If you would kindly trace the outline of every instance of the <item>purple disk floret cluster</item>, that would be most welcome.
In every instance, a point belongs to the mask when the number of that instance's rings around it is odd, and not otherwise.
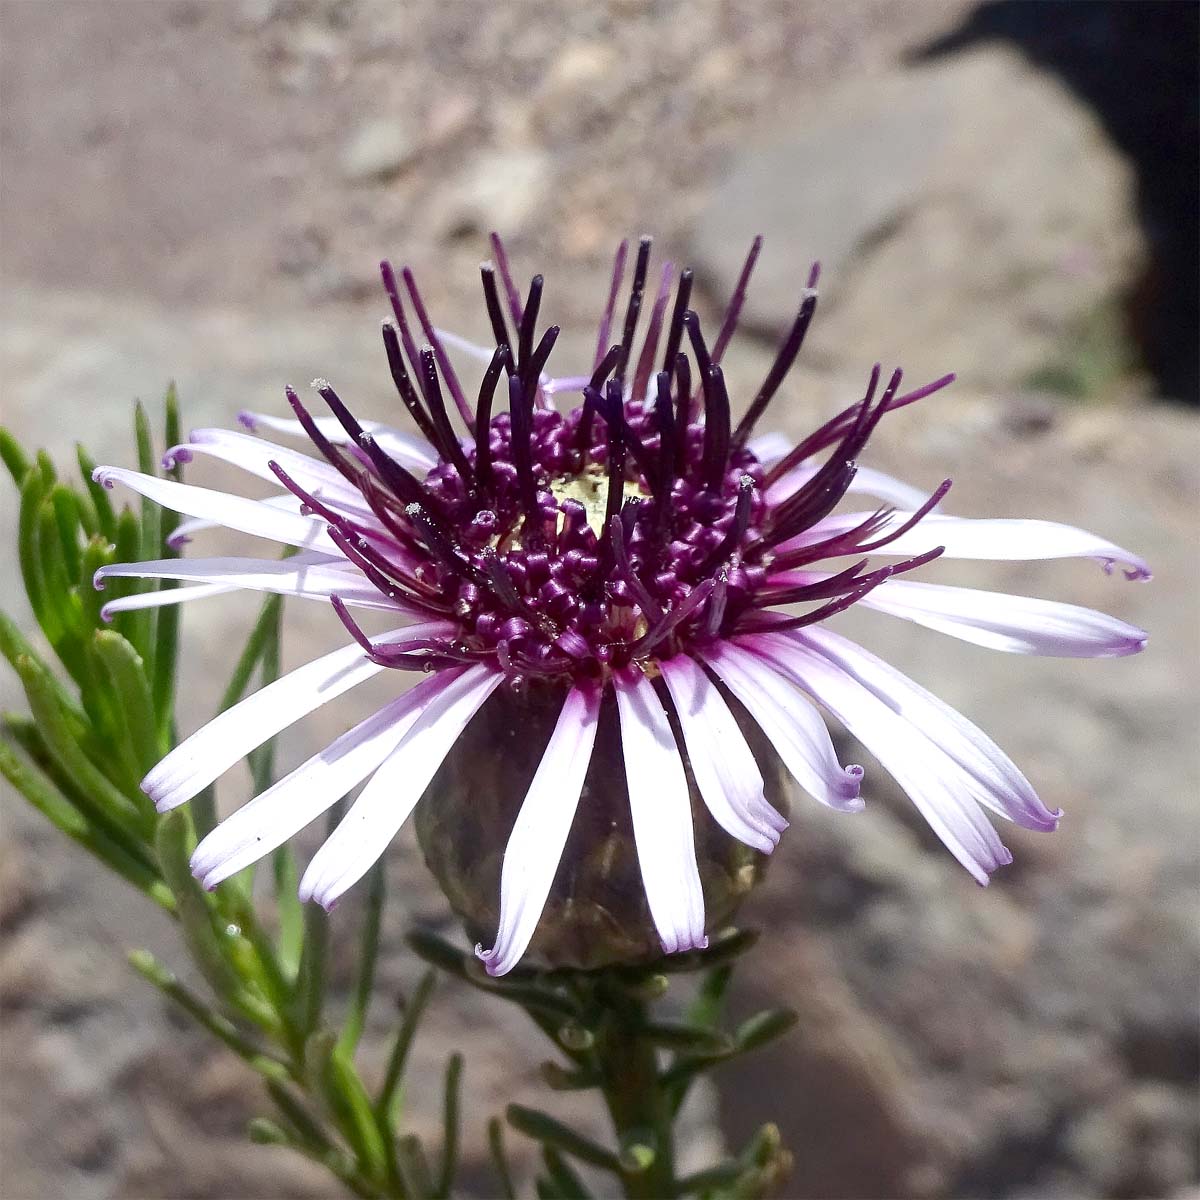
[[[434,327],[410,271],[381,270],[393,313],[382,331],[395,392],[421,437],[354,415],[325,380],[314,382],[320,416],[288,388],[291,417],[242,413],[243,431],[203,428],[168,453],[168,464],[210,455],[275,486],[268,499],[247,498],[107,466],[96,472],[184,515],[179,541],[217,525],[293,547],[286,558],[182,558],[107,566],[97,575],[181,580],[185,586],[111,601],[105,612],[183,602],[244,588],[328,603],[349,633],[347,644],[264,687],[190,736],[151,771],[142,785],[163,812],[186,802],[265,740],[387,668],[418,672],[420,680],[227,818],[197,847],[191,867],[209,888],[271,852],[362,782],[366,785],[303,873],[300,895],[329,907],[379,859],[465,728],[496,688],[557,688],[562,708],[505,848],[495,944],[478,952],[493,975],[511,970],[531,943],[580,799],[603,702],[616,699],[634,837],[649,910],[666,953],[705,945],[705,915],[683,754],[711,817],[734,838],[769,854],[788,823],[770,803],[730,697],[756,722],[798,784],[818,801],[843,812],[860,809],[861,768],[839,764],[818,704],[850,730],[901,785],[954,856],[981,883],[1010,857],[984,810],[1038,831],[1055,829],[1060,813],[1045,806],[1016,766],[981,730],[892,667],[824,625],[830,615],[859,604],[998,651],[1073,657],[1121,656],[1144,648],[1144,632],[1103,613],[1058,602],[912,581],[911,572],[938,557],[1033,560],[1085,556],[1140,580],[1151,574],[1140,558],[1084,530],[1040,520],[959,518],[941,511],[949,480],[928,495],[858,462],[880,419],[945,387],[951,375],[908,392],[874,367],[863,395],[794,446],[756,427],[792,368],[817,305],[815,265],[771,369],[736,422],[721,366],[762,241],[756,240],[715,337],[708,340],[690,303],[692,272],[663,264],[657,288],[648,289],[650,239],[638,243],[622,305],[629,245],[619,247],[590,372],[562,378],[547,373],[559,327],[541,325],[543,277],[517,289],[502,242],[493,235],[494,261],[480,270],[495,349],[479,348]],[[449,351],[480,361],[481,382],[468,396]],[[390,615],[392,630],[369,637],[358,622],[363,609]],[[259,435],[307,438],[308,453]],[[847,512],[842,502],[859,495],[878,501]]]

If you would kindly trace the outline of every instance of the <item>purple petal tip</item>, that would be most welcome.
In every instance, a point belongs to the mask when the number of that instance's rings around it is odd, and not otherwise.
[[[238,422],[244,427],[249,430],[254,430],[256,427],[256,421],[252,413],[248,410],[241,410],[237,415]]]

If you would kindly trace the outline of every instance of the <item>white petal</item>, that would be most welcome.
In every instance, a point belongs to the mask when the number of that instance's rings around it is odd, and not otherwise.
[[[795,443],[783,434],[775,431],[771,431],[749,439],[746,444],[746,448],[765,466],[769,466],[785,457],[792,449]]]
[[[190,518],[179,522],[167,539],[169,545],[176,550],[191,540],[195,533],[222,527],[220,522],[211,520]],[[288,491],[262,499],[261,503],[266,506],[288,512],[299,514],[302,504],[298,497]],[[315,552],[309,551],[313,561],[331,557],[330,555],[319,555]]]
[[[1062,812],[1048,810],[1020,770],[994,742],[967,718],[897,670],[853,642],[816,625],[794,632],[793,639],[816,650],[849,674],[913,726],[962,769],[966,786],[985,807],[1032,830],[1055,830]]]
[[[210,584],[201,584],[193,586],[172,588],[138,593],[105,603],[100,610],[101,619],[109,623],[118,613],[180,604],[238,590],[234,585]]]
[[[788,822],[766,801],[762,775],[738,724],[719,691],[699,665],[686,654],[658,664],[675,708],[698,789],[711,815],[730,835],[766,854],[772,852]]]
[[[824,722],[815,707],[779,676],[778,671],[759,656],[734,643],[726,642],[703,652],[702,656],[758,723],[795,779],[819,802],[843,811],[859,811],[865,806],[859,794],[863,768],[856,766],[842,768],[837,759]]]
[[[462,352],[479,362],[489,365],[495,350],[474,342],[450,331],[435,327],[434,331],[443,343]]]
[[[974,519],[932,513],[894,541],[874,553],[912,557],[944,545],[946,558],[1031,561],[1060,558],[1087,557],[1097,559],[1109,572],[1119,563],[1129,579],[1148,580],[1152,574],[1145,560],[1083,529],[1048,521],[998,518]],[[829,517],[782,545],[781,549],[810,544],[849,530],[865,521],[871,514],[864,512]],[[899,511],[892,514],[878,536],[883,536],[913,516],[912,512]]]
[[[918,509],[928,500],[930,494],[876,469],[859,466],[846,494],[860,494],[875,497],[902,509]],[[769,487],[764,497],[768,505],[774,506],[781,503],[816,475],[823,464],[801,464],[785,473]]]
[[[314,899],[328,910],[378,860],[412,810],[464,728],[503,678],[501,672],[480,664],[455,673],[443,672],[427,681],[439,685],[423,703],[409,731],[372,778],[333,833],[319,849],[301,879],[299,893],[302,900]]]
[[[703,894],[697,865],[689,790],[680,755],[663,705],[651,682],[638,669],[614,676],[621,731],[622,747],[636,849],[648,904],[665,953],[672,953],[707,946]]]
[[[364,432],[371,434],[386,453],[403,466],[428,471],[438,463],[438,455],[431,445],[422,438],[375,421],[361,420],[359,423]],[[238,416],[242,424],[252,430],[261,427],[307,440],[308,436],[298,420],[278,417],[257,412],[243,411]],[[332,417],[315,417],[314,421],[321,434],[335,445],[350,445],[350,437],[338,420]]]
[[[317,708],[384,669],[368,661],[356,643],[327,654],[281,677],[222,713],[177,746],[148,773],[140,786],[154,801],[159,811],[167,811],[190,799],[255,748]],[[445,628],[431,625],[394,631],[376,640],[385,642]]]
[[[860,601],[866,607],[881,611],[978,645],[1007,652],[1062,657],[1116,657],[1144,650],[1148,636],[1145,631],[1104,613],[1084,607],[1041,599],[981,590],[892,579],[877,587]]]
[[[346,571],[325,562],[297,564],[297,557],[285,559],[261,559],[230,557],[202,559],[168,559],[103,566],[96,573],[95,582],[101,586],[104,579],[111,577],[166,578],[224,584],[243,589],[265,591],[304,598],[327,600],[336,593],[349,605],[383,611],[419,612],[398,599],[390,599],[368,582],[356,568]]]
[[[504,975],[517,964],[531,941],[546,902],[572,824],[591,757],[600,709],[601,691],[597,685],[586,683],[577,685],[568,693],[554,730],[525,797],[506,846],[502,867],[500,919],[495,943],[489,951],[477,945],[476,952],[492,976]]]
[[[220,429],[199,429],[192,432],[189,442],[169,449],[163,463],[169,467],[176,461],[187,462],[197,453],[205,454],[240,468],[277,486],[282,485],[268,464],[274,461],[308,493],[337,509],[375,520],[374,515],[358,490],[328,463],[280,445],[239,432]]]
[[[336,548],[326,532],[325,522],[319,519],[283,511],[262,502],[115,467],[101,466],[93,474],[93,480],[110,488],[119,481],[134,491],[174,511],[215,522],[226,527],[287,544],[336,552]]]
[[[570,376],[545,378],[541,389],[550,396],[562,392],[580,392],[590,381],[591,376]]]
[[[744,643],[771,657],[792,681],[818,699],[874,754],[913,801],[939,838],[980,884],[986,884],[991,871],[1013,859],[971,795],[961,785],[961,772],[948,770],[949,759],[924,737],[920,730],[902,718],[833,662],[781,635],[764,635],[743,639]]]
[[[191,870],[209,889],[278,847],[340,799],[379,766],[403,738],[420,714],[421,708],[442,681],[435,677],[425,680],[346,733],[223,821],[200,843],[192,857]]]

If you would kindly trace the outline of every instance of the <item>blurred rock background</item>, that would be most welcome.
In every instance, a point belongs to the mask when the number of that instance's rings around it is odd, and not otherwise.
[[[615,239],[651,231],[663,255],[695,264],[707,312],[717,311],[754,233],[768,236],[731,372],[744,388],[761,376],[812,257],[824,262],[822,313],[775,421],[796,432],[854,398],[872,361],[900,362],[915,381],[956,369],[957,387],[886,422],[870,460],[921,485],[955,477],[954,512],[1047,517],[1085,525],[1147,556],[1159,572],[1149,586],[1108,578],[1089,564],[961,564],[955,581],[1093,603],[1150,629],[1150,650],[1134,659],[1089,663],[1010,659],[871,614],[842,624],[990,730],[1067,818],[1056,837],[1011,834],[1017,863],[980,892],[874,770],[867,814],[851,819],[799,804],[794,827],[746,921],[772,927],[770,947],[747,963],[738,1002],[799,1006],[803,1022],[776,1052],[720,1075],[688,1126],[694,1151],[712,1140],[716,1113],[733,1136],[774,1118],[797,1155],[793,1197],[1197,1196],[1197,683],[1196,6],[1184,3],[736,2],[623,0],[576,6],[302,0],[4,0],[0,5],[0,407],[5,425],[66,463],[78,437],[103,461],[128,461],[131,398],[154,400],[174,377],[191,425],[228,424],[239,407],[279,408],[282,384],[326,374],[362,410],[395,414],[378,344],[376,261],[385,254],[412,262],[442,323],[471,336],[487,328],[474,283],[490,227],[506,232],[521,274],[546,271],[548,308],[565,328],[558,367],[588,346]],[[242,1131],[259,1106],[257,1081],[178,1021],[123,964],[124,949],[143,944],[178,964],[172,930],[5,794],[0,852],[0,1193],[7,1199],[328,1196],[326,1177],[285,1152],[248,1146]],[[447,984],[423,1033],[410,1100],[417,1130],[435,1127],[439,1065],[469,1029],[467,1190],[491,1196],[480,1131],[507,1100],[536,1098],[542,1047],[511,1015]],[[453,930],[409,837],[393,849],[389,936],[369,1044],[379,1047],[418,968],[400,941],[411,922]],[[185,730],[210,713],[255,604],[221,598],[188,611]],[[285,654],[296,664],[341,637],[329,612],[293,605]],[[295,762],[372,703],[365,691],[284,738],[283,761]],[[5,560],[0,603],[29,622],[10,560]],[[16,503],[6,488],[0,497],[3,544],[12,546]],[[237,803],[246,784],[234,771],[224,802]],[[334,924],[354,928],[349,900]]]

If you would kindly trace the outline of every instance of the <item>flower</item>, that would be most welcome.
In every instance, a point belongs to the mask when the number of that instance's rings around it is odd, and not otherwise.
[[[556,379],[545,372],[559,327],[539,328],[543,277],[518,293],[500,240],[492,235],[495,263],[482,266],[483,290],[496,348],[484,351],[434,328],[409,269],[401,277],[424,344],[419,348],[397,278],[386,262],[381,271],[395,317],[382,326],[395,389],[424,439],[355,417],[325,380],[313,384],[330,415],[314,416],[290,388],[291,419],[243,413],[247,433],[204,428],[167,453],[168,464],[208,454],[279,486],[272,498],[254,500],[108,466],[95,473],[107,487],[119,483],[188,517],[177,537],[217,524],[297,548],[290,559],[180,558],[105,567],[97,575],[173,578],[191,586],[110,602],[107,613],[149,603],[178,603],[241,587],[331,603],[351,641],[265,687],[190,736],[151,771],[142,786],[164,812],[188,800],[265,740],[384,668],[419,672],[422,680],[228,817],[197,846],[191,868],[211,888],[284,842],[359,783],[367,784],[303,873],[300,895],[331,907],[381,855],[488,699],[533,695],[550,720],[516,732],[533,751],[526,789],[499,865],[499,910],[492,947],[477,950],[491,974],[510,971],[532,942],[576,816],[606,711],[614,723],[645,902],[664,952],[705,946],[706,916],[692,806],[697,792],[713,822],[736,842],[767,855],[788,823],[763,784],[773,754],[815,800],[846,813],[861,809],[861,767],[840,765],[817,704],[832,713],[894,776],[947,847],[980,884],[1011,857],[983,810],[1036,830],[1054,830],[1062,813],[1045,806],[1013,762],[976,726],[868,651],[825,627],[826,618],[857,603],[999,651],[1078,657],[1118,656],[1142,650],[1147,635],[1118,619],[1068,604],[901,579],[934,558],[1041,559],[1088,556],[1137,580],[1151,576],[1142,559],[1081,529],[1039,520],[958,518],[940,511],[950,480],[928,496],[857,461],[880,419],[945,387],[952,375],[904,393],[898,369],[883,386],[877,365],[862,397],[793,446],[754,430],[794,363],[817,305],[815,265],[774,365],[735,425],[721,365],[762,240],[757,238],[715,339],[709,344],[689,303],[692,274],[664,265],[638,355],[633,355],[648,275],[650,239],[640,240],[619,337],[611,338],[629,247],[619,247],[590,374]],[[475,403],[469,402],[446,347],[473,352],[487,363]],[[359,608],[389,613],[397,627],[370,639],[354,618]],[[320,459],[254,435],[261,432],[308,436]],[[859,512],[834,513],[843,498],[863,493],[885,503]],[[557,400],[574,392],[583,402],[564,412]]]

